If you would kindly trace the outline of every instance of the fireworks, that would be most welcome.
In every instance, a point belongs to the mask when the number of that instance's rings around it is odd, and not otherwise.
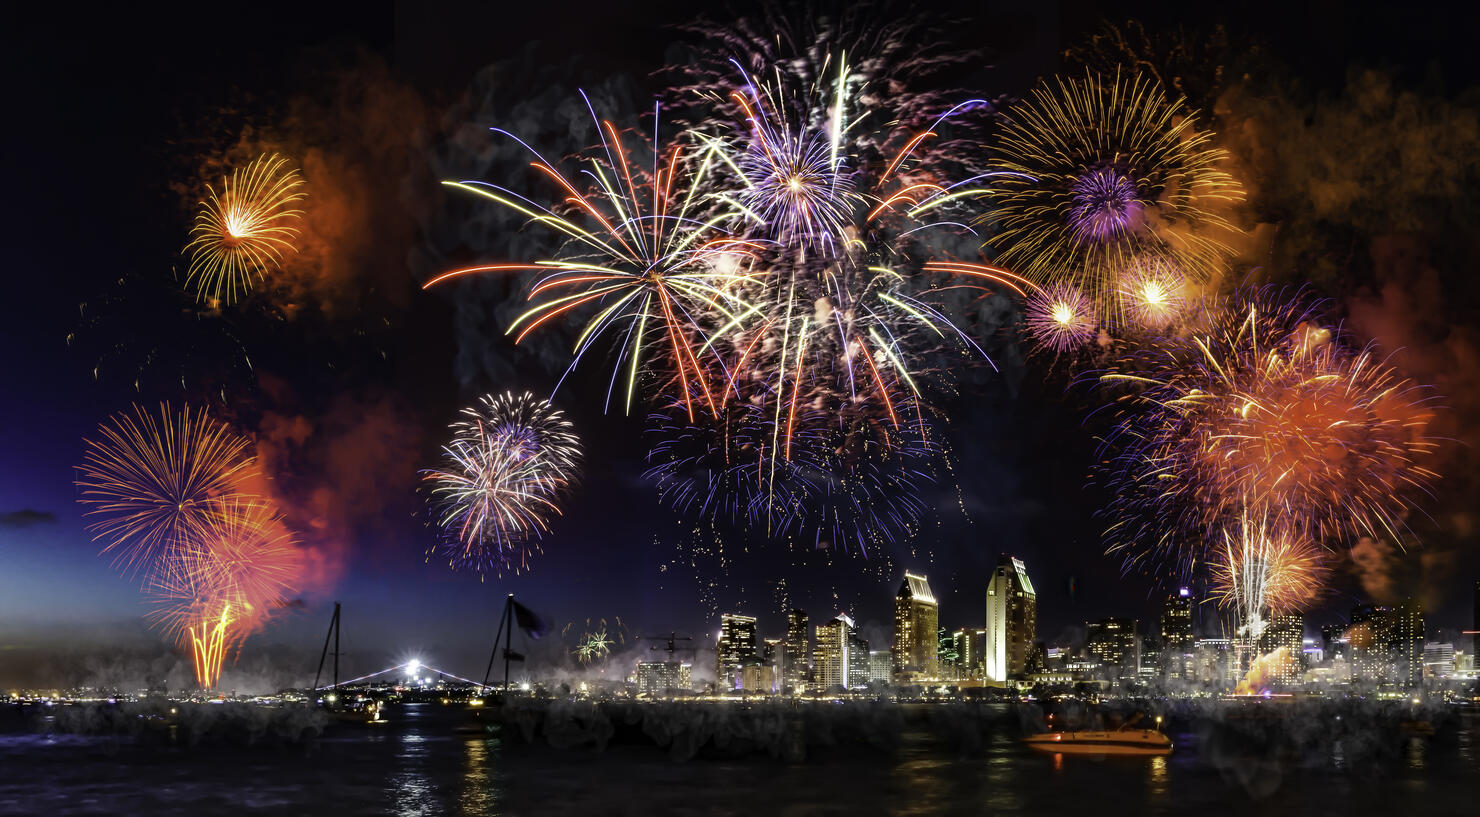
[[[579,662],[583,664],[589,664],[599,659],[607,658],[610,654],[612,644],[617,643],[609,638],[604,627],[595,632],[589,632],[584,635],[580,644],[574,652]]]
[[[251,289],[269,270],[279,265],[285,253],[295,250],[292,240],[298,236],[297,222],[303,213],[292,206],[305,198],[302,178],[283,156],[264,154],[243,168],[239,168],[223,179],[220,193],[210,186],[191,231],[192,239],[184,250],[191,255],[186,284],[194,287],[199,299],[231,303]]]
[[[444,468],[426,473],[434,503],[439,507],[439,523],[447,535],[441,550],[453,567],[479,571],[516,564],[518,568],[526,567],[526,547],[548,531],[551,519],[560,513],[559,503],[577,476],[581,458],[580,443],[561,411],[527,393],[519,395],[512,393],[481,398],[479,405],[463,410],[463,419],[452,425],[453,439],[444,449]]]
[[[1036,290],[1027,298],[1024,309],[1027,328],[1039,344],[1056,354],[1068,353],[1077,350],[1097,336],[1098,328],[1094,315],[1094,306],[1082,292],[1072,285],[1060,283]]]
[[[136,405],[132,414],[121,413],[100,427],[98,439],[85,441],[86,451],[76,484],[96,539],[107,541],[102,552],[114,554],[114,563],[131,575],[154,571],[176,555],[176,550],[194,533],[210,523],[219,501],[239,494],[245,481],[257,473],[248,441],[232,432],[228,426],[186,406],[177,413],[164,403],[157,418]]]
[[[158,419],[138,406],[100,426],[100,439],[89,441],[77,482],[95,537],[106,542],[102,553],[114,553],[114,565],[133,577],[142,576],[146,594],[155,605],[149,617],[171,638],[192,652],[198,684],[207,690],[217,683],[225,656],[289,592],[296,578],[300,558],[291,534],[267,500],[244,493],[245,482],[256,475],[250,444],[223,424],[187,406],[176,413],[165,403]]]
[[[819,133],[797,132],[783,120],[778,126],[762,113],[762,101],[757,94],[748,99],[737,91],[735,97],[745,111],[751,133],[739,164],[745,182],[740,199],[751,219],[766,225],[787,244],[830,243],[842,233],[858,200],[852,188],[852,180],[838,152],[836,140]]]
[[[1425,466],[1436,445],[1426,432],[1431,413],[1425,391],[1399,376],[1369,349],[1351,350],[1319,322],[1317,312],[1299,295],[1287,304],[1278,293],[1261,291],[1244,294],[1222,310],[1215,304],[1213,328],[1128,357],[1101,381],[1131,388],[1119,401],[1123,420],[1108,441],[1119,453],[1105,465],[1114,488],[1107,538],[1132,563],[1169,563],[1183,573],[1208,560],[1203,532],[1229,530],[1217,561],[1227,595],[1244,608],[1260,600],[1278,606],[1309,595],[1323,573],[1311,549],[1331,551],[1366,535],[1403,541],[1405,515],[1437,476]],[[1256,589],[1244,589],[1245,579],[1255,580]]]
[[[1184,304],[1183,291],[1185,283],[1179,271],[1166,262],[1154,257],[1134,260],[1123,276],[1118,293],[1122,306],[1122,312],[1133,325],[1152,330],[1164,329],[1178,316]]]
[[[998,144],[999,169],[1007,172],[992,186],[1002,231],[995,243],[1002,247],[999,262],[1040,283],[1065,282],[1079,287],[1096,305],[1101,317],[1118,318],[1121,305],[1113,295],[1122,275],[1139,257],[1164,260],[1197,282],[1216,275],[1231,251],[1221,239],[1234,229],[1216,210],[1242,197],[1240,186],[1219,167],[1224,152],[1210,147],[1211,133],[1198,130],[1193,114],[1181,115],[1181,100],[1171,101],[1153,80],[1092,75],[1040,87],[1010,113]]]
[[[293,538],[274,509],[265,500],[238,497],[216,501],[199,525],[186,532],[173,558],[161,566],[146,584],[145,592],[155,605],[150,617],[165,633],[191,649],[198,683],[207,690],[216,684],[225,654],[282,602],[296,578],[299,561]]]
[[[1263,519],[1253,520],[1247,512],[1222,532],[1223,542],[1215,544],[1210,564],[1214,591],[1220,602],[1236,611],[1247,638],[1257,638],[1264,627],[1265,617],[1303,609],[1319,596],[1328,576],[1327,554],[1310,540],[1291,533]]]
[[[658,486],[664,500],[684,517],[704,522],[765,531],[776,538],[796,537],[809,548],[835,546],[867,553],[882,545],[905,539],[917,530],[926,511],[920,490],[936,480],[935,468],[945,455],[922,420],[914,417],[897,429],[888,422],[869,423],[865,416],[837,416],[811,407],[781,421],[791,424],[789,432],[773,429],[774,420],[760,407],[744,406],[733,409],[720,423],[689,424],[675,418],[675,412],[653,414],[648,431],[654,441],[646,476]],[[784,446],[778,453],[769,446]]]
[[[576,342],[572,367],[606,334],[620,335],[620,348],[611,386],[625,373],[625,407],[630,411],[641,368],[650,348],[667,349],[679,390],[691,414],[696,400],[714,406],[709,364],[700,360],[708,346],[707,321],[713,319],[721,333],[753,316],[757,311],[736,292],[747,278],[756,243],[726,234],[721,227],[734,213],[722,207],[718,215],[702,215],[715,201],[702,190],[718,159],[712,147],[688,155],[674,148],[663,162],[654,147],[653,169],[643,184],[643,166],[630,154],[612,123],[598,120],[604,151],[589,158],[587,174],[594,182],[586,194],[537,153],[534,166],[552,180],[571,209],[567,217],[496,185],[474,182],[450,183],[522,214],[568,238],[566,258],[528,263],[481,265],[447,272],[428,281],[423,288],[466,275],[487,272],[544,272],[528,294],[534,305],[511,324],[509,332],[519,331],[516,343],[543,325],[583,308],[589,315]]]

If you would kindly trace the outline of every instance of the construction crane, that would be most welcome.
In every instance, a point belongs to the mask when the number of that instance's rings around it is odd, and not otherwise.
[[[664,650],[668,655],[668,660],[673,663],[675,654],[679,652],[695,653],[697,648],[690,646],[678,646],[679,641],[693,641],[690,636],[677,636],[676,631],[664,636],[646,636],[640,637],[645,640],[665,642],[665,644],[656,644],[650,647],[651,651]]]

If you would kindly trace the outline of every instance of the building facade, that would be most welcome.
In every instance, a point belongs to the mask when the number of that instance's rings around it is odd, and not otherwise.
[[[795,692],[801,691],[810,680],[812,660],[812,649],[808,631],[808,614],[800,609],[793,609],[788,613],[786,634],[784,639],[782,675],[784,686]]]
[[[1258,639],[1258,649],[1261,656],[1283,651],[1283,660],[1268,663],[1273,669],[1267,680],[1275,686],[1288,689],[1302,683],[1305,670],[1303,645],[1304,633],[1304,618],[1298,614],[1278,614],[1270,617],[1267,625]]]
[[[1185,682],[1194,680],[1194,634],[1192,612],[1193,600],[1189,589],[1183,587],[1178,593],[1168,597],[1163,607],[1160,622],[1160,656],[1163,680]]]
[[[667,661],[663,662],[640,662],[637,666],[637,695],[651,697],[667,697],[686,686],[681,684],[682,666],[679,662]]]
[[[847,687],[849,679],[849,661],[855,627],[852,619],[845,614],[839,614],[835,619],[816,627],[815,685],[824,690],[838,686]]]
[[[1098,666],[1100,677],[1109,680],[1134,679],[1139,675],[1140,655],[1140,641],[1137,631],[1137,620],[1125,618],[1108,618],[1086,624],[1087,636],[1086,643],[1087,651]]]
[[[741,669],[744,659],[757,655],[757,636],[756,621],[754,617],[735,614],[723,614],[716,649],[716,685],[729,690],[739,689],[741,682]]]
[[[938,605],[925,576],[907,572],[896,595],[894,615],[893,674],[896,683],[913,683],[920,680],[937,678],[939,674],[938,643]]]
[[[999,559],[988,584],[986,599],[986,623],[984,640],[983,673],[987,681],[1002,682],[1025,674],[1028,653],[1036,638],[1036,595],[1022,561],[1004,554]]]

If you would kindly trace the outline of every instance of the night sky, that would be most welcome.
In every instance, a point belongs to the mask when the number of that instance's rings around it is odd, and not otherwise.
[[[514,387],[549,394],[562,352],[551,344],[512,349],[490,287],[474,305],[418,286],[432,274],[472,260],[516,257],[526,238],[496,233],[468,241],[467,207],[438,190],[473,119],[507,119],[511,130],[537,122],[541,104],[569,106],[577,88],[604,89],[646,111],[695,5],[664,1],[638,15],[613,4],[362,3],[336,8],[193,5],[148,22],[122,10],[89,16],[53,3],[12,17],[4,50],[12,116],[5,132],[5,291],[0,310],[0,685],[99,679],[118,667],[156,666],[169,647],[147,628],[138,587],[111,568],[86,530],[72,481],[86,435],[129,404],[203,403],[254,437],[289,503],[289,518],[330,566],[306,578],[302,601],[249,640],[234,672],[305,683],[334,600],[341,601],[351,669],[418,655],[456,673],[478,674],[504,594],[512,593],[561,627],[620,619],[627,649],[646,650],[634,637],[676,630],[709,640],[721,610],[760,615],[765,634],[781,634],[784,605],[806,608],[818,621],[850,609],[873,640],[886,636],[891,597],[905,568],[929,574],[946,626],[981,626],[985,575],[1001,551],[1022,557],[1038,590],[1039,636],[1067,640],[1087,618],[1152,615],[1164,590],[1103,553],[1095,512],[1103,497],[1085,481],[1095,455],[1093,401],[1064,374],[1025,360],[1005,330],[981,339],[1001,371],[974,370],[948,410],[958,482],[929,492],[937,512],[920,537],[885,554],[794,557],[773,544],[725,534],[725,568],[684,555],[695,538],[643,479],[642,419],[602,414],[601,379],[578,374],[556,397],[588,445],[588,473],[527,573],[478,580],[425,555],[432,538],[416,472],[434,463],[447,421],[480,394]],[[965,18],[952,35],[984,56],[952,79],[975,95],[1015,97],[1067,65],[1062,53],[1110,21],[1138,17],[1154,35],[1183,31],[1228,69],[1187,74],[1187,94],[1214,112],[1251,194],[1243,225],[1252,228],[1237,274],[1258,282],[1310,281],[1360,341],[1375,337],[1401,370],[1437,388],[1450,408],[1440,418],[1442,484],[1413,525],[1429,548],[1385,557],[1379,578],[1348,569],[1311,623],[1333,621],[1370,595],[1422,595],[1434,626],[1460,627],[1477,574],[1474,461],[1480,423],[1475,237],[1480,60],[1467,40],[1477,19],[1419,22],[1435,15],[1408,4],[1399,16],[1345,13],[1332,3],[1193,18],[1190,6],[1054,4],[971,3],[941,10]],[[323,218],[273,308],[203,316],[175,284],[197,191],[232,158],[263,144],[300,155]],[[1332,163],[1350,168],[1350,187],[1323,186],[1307,168]],[[1413,100],[1411,120],[1383,115],[1383,88]],[[554,636],[534,652],[549,659],[562,647]],[[1434,158],[1420,167],[1408,138]],[[1316,136],[1339,131],[1346,143],[1322,144]]]

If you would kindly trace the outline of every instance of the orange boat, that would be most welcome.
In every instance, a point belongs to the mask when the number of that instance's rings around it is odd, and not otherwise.
[[[1035,750],[1052,753],[1103,755],[1168,755],[1174,748],[1171,739],[1160,731],[1151,729],[1121,729],[1114,731],[1077,731],[1049,732],[1024,738],[1024,742]]]

